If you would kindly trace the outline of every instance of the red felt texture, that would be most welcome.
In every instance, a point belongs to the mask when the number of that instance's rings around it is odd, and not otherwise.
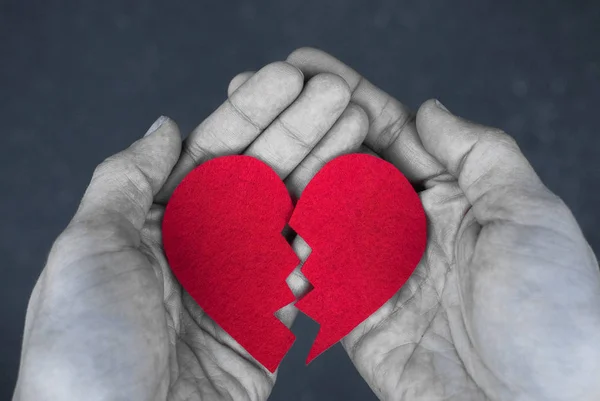
[[[281,233],[293,210],[293,204],[284,184],[271,168],[259,160],[246,156],[229,156],[210,160],[188,174],[174,192],[166,208],[163,220],[163,244],[168,261],[176,278],[205,312],[269,371],[274,372],[296,338],[275,316],[274,312],[296,300],[285,280],[300,261]]]
[[[414,270],[423,255],[426,245],[426,218],[420,199],[406,178],[391,164],[373,156],[361,154],[353,154],[339,157],[326,164],[307,186],[297,204],[289,224],[307,243],[312,250],[301,271],[315,288],[296,303],[296,307],[320,324],[320,329],[307,358],[307,363],[340,340],[383,305],[399,290]]]
[[[405,177],[391,164],[370,155],[354,154],[339,157],[325,165],[306,187],[295,209],[284,184],[271,168],[259,160],[245,156],[225,156],[208,161],[188,174],[176,189],[167,206],[163,221],[163,243],[168,261],[177,279],[204,311],[269,371],[274,372],[294,341],[294,335],[274,316],[274,312],[296,300],[284,281],[300,261],[281,233],[287,221],[313,250],[301,270],[315,288],[295,304],[299,309],[320,324],[320,330],[308,356],[307,363],[341,339],[390,299],[408,279],[422,256],[426,243],[426,219],[419,197]]]

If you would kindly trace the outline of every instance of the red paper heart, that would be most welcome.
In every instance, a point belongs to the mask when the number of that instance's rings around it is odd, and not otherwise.
[[[342,338],[390,299],[410,276],[424,252],[426,241],[426,218],[418,196],[404,176],[391,164],[370,155],[354,154],[339,157],[325,165],[305,189],[295,209],[284,184],[270,167],[258,160],[247,156],[230,156],[213,159],[193,170],[176,189],[167,206],[163,222],[163,243],[169,263],[176,277],[203,310],[269,371],[274,372],[294,341],[294,335],[273,315],[276,311],[295,300],[285,281],[299,261],[281,232],[287,222],[311,246],[312,252],[301,270],[315,288],[295,305],[322,326],[307,359],[308,363]]]

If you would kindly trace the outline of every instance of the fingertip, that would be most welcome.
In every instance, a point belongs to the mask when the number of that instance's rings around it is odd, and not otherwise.
[[[302,71],[297,67],[285,61],[277,61],[267,65],[260,70],[256,75],[261,74],[270,75],[277,79],[284,81],[300,91],[304,84],[304,75]]]
[[[150,128],[144,137],[132,144],[130,148],[133,153],[138,155],[142,159],[146,158],[150,159],[155,158],[160,158],[162,163],[166,163],[166,168],[171,169],[176,163],[180,156],[182,140],[179,128],[176,122],[167,116],[160,116]]]
[[[179,135],[179,129],[178,125],[174,120],[167,116],[162,116],[163,119],[164,117],[164,121],[161,127],[167,132],[177,134]]]
[[[170,139],[170,141],[177,142],[181,142],[181,137],[179,128],[177,123],[171,118],[166,116],[162,116],[163,121],[162,123],[155,133],[156,134],[161,135],[165,137]]]
[[[168,149],[171,145],[180,144],[181,140],[180,130],[176,122],[167,116],[161,116],[156,120],[140,140],[135,143],[147,143],[166,142]]]
[[[166,134],[165,134],[168,139],[169,143],[172,148],[177,150],[176,160],[178,159],[181,148],[182,139],[181,135],[180,130],[177,123],[173,119],[167,118],[165,129]]]
[[[417,125],[421,119],[424,123],[430,118],[438,113],[443,112],[443,111],[438,105],[438,99],[429,99],[422,104],[419,108],[417,112]]]
[[[310,88],[321,92],[325,92],[331,97],[334,102],[341,104],[348,105],[352,94],[348,83],[341,77],[332,73],[320,73],[313,77],[306,85]]]
[[[458,177],[458,171],[460,162],[462,155],[468,154],[470,148],[476,142],[462,124],[459,124],[461,120],[448,112],[447,109],[440,107],[440,102],[435,99],[429,99],[420,106],[416,115],[416,126],[418,135],[426,151],[430,154],[449,172],[456,177]]]
[[[474,137],[483,138],[492,137],[497,140],[500,136],[509,136],[502,133],[499,129],[488,127],[474,122],[452,113],[437,99],[429,99],[420,106],[416,116],[416,124],[418,132],[427,148],[427,140],[433,145],[431,137],[433,137],[436,144],[442,139],[449,141],[446,137],[451,136],[456,139],[453,142],[466,140]]]
[[[212,124],[223,125],[223,121],[234,121],[237,128],[244,131],[236,133],[237,138],[226,138],[228,143],[240,142],[244,136],[250,136],[254,140],[279,114],[285,110],[298,98],[304,86],[304,78],[302,72],[287,62],[274,62],[263,67],[238,88],[231,93],[226,103],[230,103],[230,107],[220,108],[207,119]],[[201,140],[201,124],[190,136],[196,138],[189,143],[196,143]],[[228,152],[232,149],[224,149]]]
[[[303,73],[309,77],[325,72],[335,73],[344,79],[352,89],[356,88],[363,79],[356,71],[332,55],[320,49],[307,47],[303,47],[292,52],[288,57],[287,61],[300,69]]]
[[[239,88],[252,77],[255,73],[254,71],[247,71],[239,74],[234,77],[230,82],[227,91],[228,96],[230,96]]]
[[[288,62],[293,62],[305,60],[317,56],[327,56],[327,53],[317,48],[308,46],[304,46],[294,50],[290,53],[287,59]]]
[[[439,129],[446,125],[456,121],[456,118],[436,99],[429,99],[422,104],[419,108],[416,115],[416,124],[418,132],[425,144],[427,137],[431,132]]]
[[[451,114],[451,112],[437,99],[434,100],[435,106],[444,111]]]
[[[352,121],[357,128],[355,132],[361,141],[365,139],[368,133],[369,127],[369,120],[368,115],[364,109],[356,103],[350,102],[344,112],[344,116]]]
[[[234,91],[230,92],[230,100],[241,110],[248,112],[255,110],[268,117],[268,121],[264,120],[264,124],[270,122],[273,117],[270,113],[265,113],[266,110],[274,110],[274,108],[287,108],[298,96],[301,93],[304,86],[304,77],[302,72],[294,66],[286,62],[274,62],[263,67]]]
[[[169,117],[164,116],[160,116],[149,128],[144,135],[144,137],[146,137],[152,134],[157,131],[168,118]]]

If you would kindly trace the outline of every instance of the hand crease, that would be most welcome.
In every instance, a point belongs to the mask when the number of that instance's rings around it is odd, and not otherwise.
[[[251,118],[236,105],[231,99],[232,98],[227,98],[226,102],[228,102],[232,107],[243,119],[249,123],[255,128],[257,132],[261,132],[264,128],[265,127],[262,127]]]
[[[291,139],[303,148],[308,149],[310,148],[311,144],[306,141],[303,135],[293,128],[280,117],[277,121],[279,125],[287,135]]]
[[[366,331],[360,337],[351,348],[350,354],[351,354],[353,359],[354,358],[358,350],[364,341],[367,336],[372,332],[385,324],[389,321],[411,301],[414,299],[419,291],[425,284],[429,279],[429,277],[427,277],[419,284],[411,296],[407,299],[400,305],[394,305],[393,311],[386,317],[376,324],[371,327]]]
[[[201,316],[201,320],[199,321],[195,318],[194,314],[192,314],[185,302],[181,302],[183,306],[192,320],[198,327],[203,334],[208,336],[216,342],[221,345],[227,348],[250,364],[257,368],[259,370],[264,373],[264,368],[260,365],[254,360],[236,350],[230,345],[218,337],[217,332],[218,332],[216,323],[211,319],[204,312]],[[208,318],[213,325],[213,329],[215,330],[214,334],[206,330],[205,326],[201,321]],[[191,333],[185,333],[189,335]]]
[[[197,166],[203,162],[218,157],[219,155],[205,148],[199,147],[198,145],[194,146],[191,145],[188,138],[185,143],[185,146],[182,147],[182,155],[187,156],[192,162],[194,166]]]
[[[351,97],[353,97],[357,89],[358,89],[365,79],[362,75],[359,75],[359,78],[355,84],[354,88],[351,89]]]
[[[402,378],[407,369],[409,364],[417,349],[417,348],[421,346],[420,344],[422,341],[424,336],[427,332],[431,326],[431,325],[435,319],[441,308],[441,303],[438,303],[438,306],[436,311],[434,315],[421,335],[419,339],[415,344],[415,346],[412,351],[405,363],[404,367],[400,373],[400,374],[397,381],[398,385],[402,380]]]

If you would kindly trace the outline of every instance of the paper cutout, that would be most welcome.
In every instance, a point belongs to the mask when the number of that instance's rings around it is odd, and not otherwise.
[[[307,359],[307,363],[336,343],[377,310],[397,292],[410,276],[423,255],[426,245],[426,217],[419,197],[406,178],[391,164],[373,156],[362,154],[354,154],[339,157],[325,165],[307,186],[297,204],[289,224],[307,243],[312,250],[301,271],[315,288],[296,303],[296,307],[321,325]]]
[[[166,207],[163,222],[163,244],[171,269],[181,284],[206,313],[268,370],[273,373],[295,340],[293,333],[274,316],[274,312],[296,300],[285,280],[300,261],[281,233],[293,210],[293,205],[284,183],[271,168],[259,160],[246,156],[229,156],[210,160],[188,174],[175,190]]]
[[[274,312],[295,300],[285,281],[299,261],[281,233],[286,221],[313,249],[301,270],[315,288],[296,303],[297,307],[320,324],[321,328],[308,356],[307,363],[345,336],[392,297],[410,276],[426,248],[426,218],[418,196],[406,178],[391,164],[370,155],[354,154],[339,157],[325,165],[307,186],[295,209],[284,184],[270,167],[258,160],[247,156],[225,156],[208,161],[188,174],[176,189],[167,206],[163,222],[163,243],[170,266],[178,280],[205,312],[269,371],[274,372],[294,341],[294,335],[274,316]]]

